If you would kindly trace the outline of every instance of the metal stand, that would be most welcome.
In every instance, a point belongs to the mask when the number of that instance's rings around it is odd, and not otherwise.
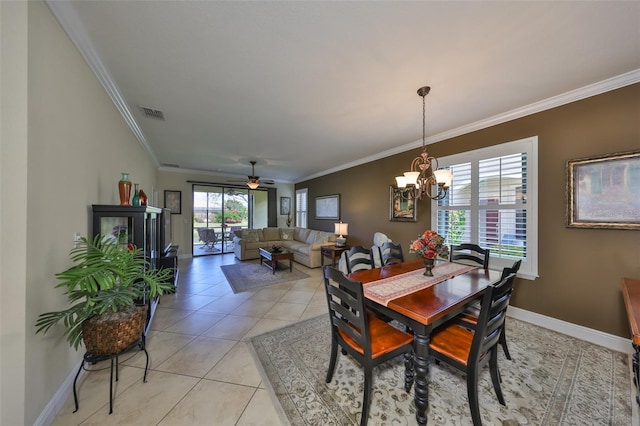
[[[119,356],[137,347],[145,353],[146,359],[143,381],[145,383],[147,382],[146,378],[148,369],[149,359],[148,353],[145,346],[145,336],[143,335],[138,341],[118,353],[110,355],[95,355],[88,352],[83,356],[83,359],[74,380],[73,387],[73,391],[75,407],[74,413],[78,411],[79,407],[76,386],[77,380],[81,371],[84,367],[85,363],[95,364],[97,362],[109,359],[110,361],[110,385],[109,392],[110,396],[109,401],[109,414],[112,414],[113,410],[113,384],[114,362],[115,364],[115,381],[118,381],[118,370],[119,364],[118,360]]]

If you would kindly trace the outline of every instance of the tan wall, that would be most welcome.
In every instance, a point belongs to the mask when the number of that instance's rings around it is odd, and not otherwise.
[[[187,181],[204,182],[214,184],[227,185],[230,178],[213,174],[197,173],[190,173],[163,171],[158,171],[157,178],[157,192],[160,206],[163,207],[164,190],[179,190],[182,194],[182,214],[178,215],[172,215],[172,234],[173,244],[180,246],[179,257],[187,257],[191,255],[192,236],[192,228],[193,220],[192,213],[193,209],[192,190],[193,184]],[[280,197],[291,197],[293,202],[295,198],[293,184],[287,184],[278,183],[266,186],[272,188],[276,188],[278,204]],[[286,216],[279,215],[279,203],[277,221],[279,227],[286,227]]]
[[[2,97],[2,130],[19,124],[21,130],[2,142],[2,162],[12,166],[0,169],[2,185],[2,260],[11,259],[11,281],[2,280],[2,408],[2,424],[33,424],[65,380],[77,367],[82,353],[69,348],[60,327],[46,335],[35,335],[35,322],[39,313],[66,308],[68,303],[61,290],[52,288],[57,283],[53,274],[69,267],[68,253],[72,246],[74,232],[88,235],[91,204],[118,204],[117,183],[122,171],[129,172],[132,180],[147,189],[155,184],[155,166],[133,135],[96,78],[43,2],[2,2],[2,23],[6,19],[25,28],[28,39],[5,38],[4,25],[2,35],[2,74],[16,65],[4,62],[6,53],[15,49],[26,54],[22,84],[12,85],[10,103],[6,101],[4,83]],[[25,122],[6,120],[5,108],[19,108],[26,105]],[[4,312],[18,313],[10,323],[5,321]],[[27,13],[16,12],[17,3],[27,8]],[[5,367],[5,360],[13,358],[21,360]],[[5,258],[7,245],[11,250],[10,257]],[[11,293],[4,292],[10,286]]]
[[[630,335],[620,290],[620,277],[640,277],[640,232],[624,230],[570,229],[565,227],[565,165],[567,160],[604,154],[640,149],[640,84],[631,86],[431,145],[427,148],[431,155],[444,156],[537,135],[539,139],[539,277],[536,281],[518,280],[512,302],[514,306],[601,331],[626,337]],[[333,231],[333,220],[315,220],[314,197],[341,193],[341,219],[349,224],[348,243],[371,246],[374,232],[384,232],[408,252],[408,243],[424,230],[430,228],[430,204],[427,200],[419,203],[418,223],[389,222],[389,187],[394,177],[406,169],[419,149],[297,184],[296,189],[309,187],[309,228]]]

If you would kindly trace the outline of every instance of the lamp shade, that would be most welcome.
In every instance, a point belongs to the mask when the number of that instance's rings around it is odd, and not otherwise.
[[[448,188],[451,184],[452,180],[452,174],[450,170],[444,169],[440,169],[433,172],[433,173],[438,184],[441,184],[444,188]]]
[[[406,186],[411,185],[417,186],[417,180],[420,174],[420,172],[408,171],[410,172],[404,172],[405,182]]]
[[[395,178],[397,185],[398,188],[405,188],[406,186],[406,178],[403,176],[396,176]]]
[[[341,223],[335,223],[335,231],[334,233],[341,236],[346,235],[348,235],[348,223],[344,223],[340,222]]]

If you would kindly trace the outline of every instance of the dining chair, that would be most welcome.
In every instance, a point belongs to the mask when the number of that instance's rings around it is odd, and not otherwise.
[[[470,306],[461,314],[455,317],[459,324],[470,329],[474,329],[476,326],[480,312],[480,306],[475,304]],[[510,267],[504,267],[501,278],[503,279],[511,274],[516,274],[520,268],[522,260],[518,260]],[[501,333],[499,342],[502,347],[506,357],[509,360],[513,360],[508,349],[506,338],[506,326]]]
[[[451,245],[449,259],[451,262],[458,261],[458,263],[473,264],[477,264],[481,266],[485,269],[488,269],[490,257],[490,249],[484,249],[477,244],[467,243],[463,243],[458,245]]]
[[[331,338],[332,342],[330,360],[325,382],[330,383],[333,377],[338,354],[338,347],[342,349],[342,354],[348,354],[364,368],[364,391],[360,426],[367,424],[371,398],[371,392],[373,375],[372,370],[376,366],[400,355],[404,354],[405,369],[413,371],[413,336],[394,327],[368,312],[365,306],[365,298],[362,283],[351,280],[334,267],[327,265],[323,267],[324,284],[331,323]]]
[[[404,262],[404,258],[401,244],[395,244],[391,242],[386,242],[378,248],[380,255],[381,262],[382,266],[398,263]]]
[[[474,426],[478,426],[482,424],[480,415],[478,397],[478,377],[480,369],[488,363],[493,386],[499,401],[502,405],[506,405],[500,384],[500,377],[498,366],[497,348],[500,336],[504,328],[505,316],[512,291],[515,274],[511,273],[497,283],[488,286],[482,298],[481,309],[475,329],[470,330],[454,322],[448,322],[432,332],[429,346],[431,355],[438,361],[446,363],[464,373],[467,379],[467,393],[472,418]]]
[[[354,246],[345,253],[346,265],[348,273],[351,273],[359,270],[370,269],[374,268],[374,262],[372,254],[372,250],[365,248],[361,246]]]

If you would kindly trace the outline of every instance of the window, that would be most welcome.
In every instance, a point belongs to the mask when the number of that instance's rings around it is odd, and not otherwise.
[[[501,269],[519,259],[523,261],[519,275],[529,279],[537,278],[537,136],[482,149],[440,158],[440,167],[450,169],[453,174],[453,180],[446,197],[441,200],[432,202],[432,224],[436,224],[437,231],[444,236],[449,245],[468,241],[491,249],[490,268]]]
[[[303,188],[305,189],[296,190],[296,221],[295,225],[302,228],[306,228],[307,226],[308,197],[308,188]]]

